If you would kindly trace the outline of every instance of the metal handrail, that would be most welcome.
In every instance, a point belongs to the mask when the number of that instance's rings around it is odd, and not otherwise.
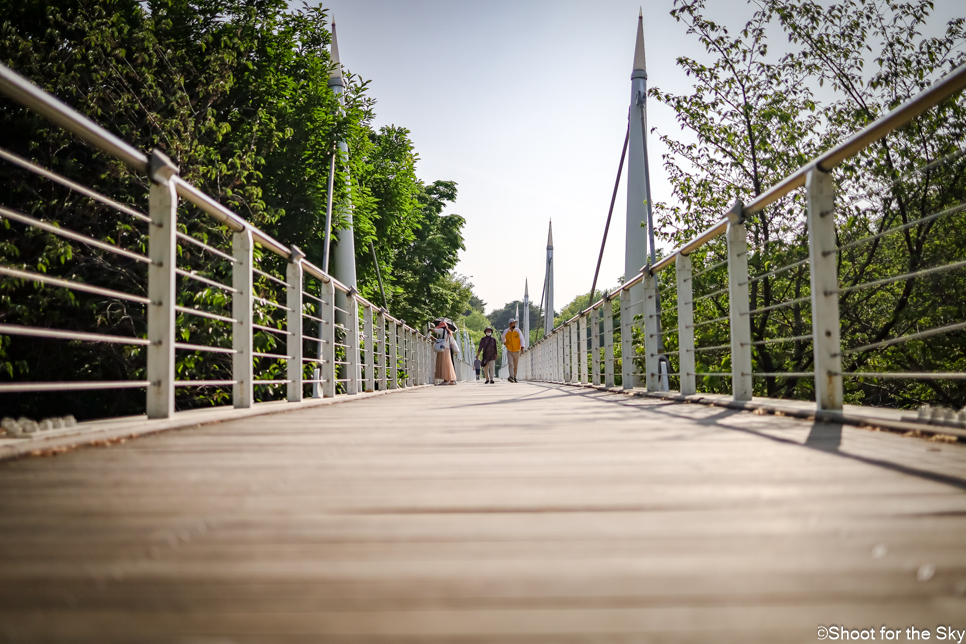
[[[4,94],[152,180],[151,215],[146,215],[9,152],[3,158],[47,179],[55,181],[118,210],[151,222],[148,257],[5,209],[0,214],[60,236],[147,263],[149,267],[147,298],[0,266],[4,275],[146,304],[148,308],[148,338],[134,338],[0,324],[0,333],[153,346],[169,344],[173,350],[233,354],[235,375],[232,379],[179,381],[154,378],[167,372],[164,366],[152,368],[152,360],[168,360],[165,352],[148,354],[148,380],[117,383],[4,383],[0,391],[51,391],[82,388],[137,387],[148,388],[148,416],[165,417],[173,413],[173,387],[236,386],[235,406],[250,406],[252,386],[287,384],[289,401],[301,400],[303,385],[326,386],[324,395],[336,395],[335,383],[343,383],[349,395],[362,389],[361,369],[366,369],[365,384],[391,388],[427,384],[432,381],[430,338],[374,304],[309,261],[295,248],[286,246],[178,175],[178,169],[160,154],[145,155],[8,68],[0,64],[0,94]],[[177,199],[193,205],[236,234],[232,255],[175,230]],[[151,324],[177,312],[231,324],[232,348],[175,342],[174,325]],[[232,295],[232,315],[222,315],[174,304],[174,290],[157,290],[157,284],[172,283],[177,275],[226,291]],[[177,267],[173,246],[179,240],[186,241],[232,264],[231,286]],[[251,244],[258,244],[298,268],[284,279],[255,268]],[[259,380],[252,375],[251,358],[269,358],[288,362],[288,379]],[[255,331],[266,331],[286,337],[284,354],[254,351],[250,342]],[[267,300],[250,292],[255,275],[285,286],[287,302]],[[287,323],[283,330],[253,323],[255,302],[283,311]],[[341,377],[334,371],[307,378],[300,367],[307,362],[334,368],[336,364],[346,365]],[[173,204],[156,206],[153,191],[161,187],[174,193]],[[318,279],[324,292],[317,296],[305,292],[304,277]],[[303,340],[316,343],[319,357],[303,357]],[[349,333],[346,325],[359,329],[359,307],[367,314],[363,333]],[[337,309],[333,295],[338,291],[348,298],[347,310]],[[306,336],[302,324],[318,324],[319,337]],[[335,342],[335,328],[347,330],[345,344]],[[335,360],[336,346],[345,348],[347,360]],[[343,311],[346,324],[336,324],[336,310]],[[304,311],[302,295],[315,302]],[[160,194],[159,202],[172,201],[172,196]],[[247,287],[236,280],[248,274]],[[380,320],[377,333],[371,320]],[[159,327],[167,335],[156,337]],[[237,395],[246,389],[248,398]],[[378,353],[371,349],[379,343]]]
[[[956,262],[847,287],[839,287],[832,276],[837,277],[836,256],[842,251],[965,209],[961,204],[836,248],[834,218],[824,215],[834,209],[834,186],[828,174],[832,169],[966,87],[966,65],[961,65],[926,89],[815,158],[756,197],[748,204],[737,203],[719,220],[651,265],[644,265],[636,275],[568,319],[564,319],[530,347],[525,367],[538,379],[587,383],[587,345],[593,341],[594,360],[593,383],[600,384],[602,361],[609,386],[614,386],[616,360],[612,348],[617,327],[609,303],[620,296],[620,334],[624,350],[623,387],[631,387],[627,380],[628,352],[636,347],[630,333],[633,321],[626,319],[640,310],[623,295],[642,283],[645,289],[655,289],[655,274],[673,265],[677,266],[679,288],[687,288],[686,295],[678,291],[680,350],[665,354],[694,355],[693,328],[730,320],[731,344],[697,350],[704,351],[731,347],[733,361],[741,350],[747,362],[732,372],[705,375],[732,376],[735,399],[751,399],[751,377],[769,377],[776,374],[752,373],[750,346],[808,339],[813,345],[816,400],[820,409],[842,409],[841,377],[863,376],[862,372],[842,374],[838,359],[843,353],[838,334],[838,296],[851,292],[965,267],[966,262]],[[745,219],[805,185],[810,175],[809,194],[809,257],[753,277],[748,277]],[[751,342],[749,323],[751,316],[810,301],[813,329],[811,335]],[[809,263],[813,282],[809,295],[748,311],[747,290],[750,284]],[[693,322],[693,304],[703,298],[690,295],[694,277],[727,264],[728,268],[727,288],[706,294],[704,298],[727,293],[735,308],[725,317]],[[702,271],[691,272],[689,254],[728,232],[728,259]],[[888,346],[917,338],[966,329],[966,323],[957,323],[855,348],[859,351]],[[644,359],[651,389],[660,347],[654,338],[665,336],[663,332],[646,334]],[[611,326],[602,335],[597,328],[585,338],[582,330],[575,336],[572,324],[589,316],[599,325],[601,313]],[[659,312],[644,302],[644,319],[657,318]],[[911,377],[952,378],[951,374],[907,374]],[[689,315],[687,325],[679,320],[682,305]],[[697,374],[694,366],[679,371],[693,378]],[[782,375],[806,378],[805,371]],[[731,225],[736,227],[736,241],[730,238]],[[817,251],[815,239],[824,240]],[[960,152],[943,159],[963,156]],[[604,350],[604,361],[598,356]]]
[[[816,168],[823,172],[829,172],[841,163],[898,128],[909,123],[917,116],[965,88],[966,84],[966,64],[960,66],[919,94],[862,129],[844,142],[823,153],[757,197],[742,208],[742,215],[747,216],[758,212],[794,190],[805,185],[805,180],[809,171]],[[672,265],[677,255],[688,255],[713,239],[725,233],[729,221],[729,217],[724,217],[690,241],[677,248],[650,267],[644,266],[635,277],[554,329],[571,322],[642,281],[645,276],[656,273]]]

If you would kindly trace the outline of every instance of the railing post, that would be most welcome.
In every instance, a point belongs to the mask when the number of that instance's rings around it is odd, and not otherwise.
[[[633,340],[633,311],[636,307],[631,300],[631,289],[624,288],[620,293],[620,312],[622,355],[622,388],[626,390],[634,388],[636,381],[635,371],[633,359],[635,355]]]
[[[336,338],[335,329],[336,317],[335,300],[336,290],[334,282],[330,279],[326,282],[322,282],[320,292],[319,318],[325,321],[321,324],[320,337],[323,341],[320,345],[320,359],[324,361],[320,366],[320,378],[325,381],[321,384],[322,396],[328,398],[335,397],[337,388],[336,377]]]
[[[416,355],[418,362],[418,374],[417,385],[421,385],[424,384],[424,377],[426,369],[426,357],[424,351],[425,348],[422,335],[419,331],[414,332],[416,347]]]
[[[352,395],[359,393],[361,388],[360,373],[360,343],[359,304],[356,298],[356,292],[351,288],[346,297],[348,312],[346,318],[346,345],[347,379],[346,388],[347,394]]]
[[[568,331],[565,338],[567,349],[568,368],[567,373],[567,381],[573,383],[577,382],[579,373],[577,347],[577,326],[575,321],[573,324],[568,325]]]
[[[292,245],[286,271],[286,305],[288,309],[286,320],[286,330],[289,334],[286,341],[287,355],[287,401],[292,402],[301,402],[303,398],[303,362],[302,317],[303,299],[302,295],[303,287],[303,272],[302,259],[305,255],[296,247]]]
[[[418,338],[418,343],[421,366],[420,371],[420,377],[419,384],[422,385],[426,384],[426,379],[429,368],[429,357],[427,354],[427,345],[425,336],[419,335]]]
[[[738,200],[728,214],[729,221],[726,234],[728,254],[730,327],[731,341],[731,359],[733,398],[737,401],[751,401],[753,391],[749,303],[748,250],[746,229],[744,223],[743,204]]]
[[[375,391],[374,354],[374,341],[375,337],[373,325],[373,313],[371,305],[365,304],[364,309],[365,359],[365,374],[366,378],[365,391]]]
[[[843,382],[842,378],[836,242],[835,233],[834,203],[835,187],[832,177],[814,166],[806,175],[807,213],[809,244],[811,296],[816,404],[819,410],[841,410],[843,406]]]
[[[595,308],[590,311],[591,331],[592,373],[591,384],[596,386],[600,385],[600,320],[599,309]]]
[[[644,322],[643,326],[645,358],[645,387],[650,392],[663,390],[660,383],[658,352],[659,345],[657,315],[657,301],[658,293],[656,283],[656,276],[652,274],[646,274],[643,280],[643,306]]]
[[[681,395],[692,395],[696,393],[695,369],[692,273],[691,260],[689,256],[678,253],[675,259],[677,290],[679,356],[680,390]]]
[[[377,328],[378,326],[376,342],[379,348],[376,368],[378,372],[378,386],[380,391],[385,391],[387,388],[387,374],[386,370],[387,364],[386,321],[385,309],[380,309],[376,318]]]
[[[152,262],[148,268],[148,297],[151,302],[147,308],[147,333],[150,344],[147,349],[147,379],[151,384],[147,387],[146,410],[148,418],[168,418],[174,414],[175,381],[175,321],[176,283],[175,279],[177,211],[178,200],[174,178],[179,170],[166,156],[157,151],[152,151],[150,158],[150,171],[149,214],[151,221],[149,236],[149,256]]]
[[[580,384],[588,384],[588,360],[587,337],[588,326],[587,321],[588,319],[586,315],[578,318],[578,332],[580,380]]]
[[[408,327],[407,332],[407,386],[412,387],[417,384],[415,370],[414,347],[414,333],[412,329]]]
[[[236,261],[232,273],[232,285],[235,290],[232,299],[232,315],[236,322],[233,327],[233,378],[236,382],[233,388],[233,403],[235,408],[250,408],[253,403],[253,241],[251,229],[246,226],[244,230],[233,234],[233,257]]]
[[[395,320],[391,320],[390,327],[388,331],[389,338],[388,347],[389,389],[396,389],[399,387],[398,376],[398,322]]]
[[[609,299],[605,299],[603,306],[604,320],[604,350],[605,372],[605,387],[612,388],[615,386],[615,368],[614,345],[614,337],[613,330],[614,326],[613,313],[613,304]]]
[[[404,375],[400,380],[402,388],[408,387],[411,385],[410,378],[411,376],[409,364],[409,358],[408,329],[404,322],[401,325],[401,334],[400,343],[402,367]]]
[[[561,365],[560,382],[568,382],[568,374],[570,358],[569,326],[561,326],[559,334],[560,336],[561,360]]]

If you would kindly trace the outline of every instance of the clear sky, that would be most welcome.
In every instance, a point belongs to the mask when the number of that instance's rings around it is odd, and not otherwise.
[[[371,81],[371,95],[377,99],[375,125],[395,124],[408,128],[420,157],[416,173],[426,182],[444,178],[458,182],[459,198],[450,211],[466,217],[465,244],[457,270],[468,276],[489,310],[521,297],[528,277],[531,297],[538,304],[543,283],[548,222],[552,217],[555,252],[555,306],[559,309],[576,295],[590,290],[626,126],[639,0],[609,0],[589,3],[572,0],[499,0],[483,3],[464,0],[322,0],[335,16],[342,62],[347,69]],[[691,86],[674,61],[680,55],[702,57],[703,49],[669,13],[674,0],[656,0],[643,6],[649,85],[683,94]],[[625,194],[621,185],[599,281],[602,288],[614,286],[623,270]],[[656,201],[670,201],[671,195],[660,157],[666,151],[652,134],[649,140],[652,191]],[[754,9],[743,0],[709,0],[714,19],[740,27]],[[649,124],[669,133],[680,131],[670,110],[649,100]],[[963,12],[955,0],[939,0],[935,25]]]

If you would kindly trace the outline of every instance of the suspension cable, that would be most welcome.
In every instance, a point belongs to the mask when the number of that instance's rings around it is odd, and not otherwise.
[[[589,297],[588,306],[593,305],[598,278],[610,225],[624,163],[629,141],[629,131],[630,125],[628,122],[628,127],[624,141],[618,169],[606,222],[593,282]]]

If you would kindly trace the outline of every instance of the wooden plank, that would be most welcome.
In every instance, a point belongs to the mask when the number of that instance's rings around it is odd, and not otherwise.
[[[99,642],[198,640],[305,642],[813,642],[818,624],[966,626],[966,448],[895,435],[553,384],[471,385],[411,390],[385,397],[156,435],[113,446],[0,464],[0,639]]]

